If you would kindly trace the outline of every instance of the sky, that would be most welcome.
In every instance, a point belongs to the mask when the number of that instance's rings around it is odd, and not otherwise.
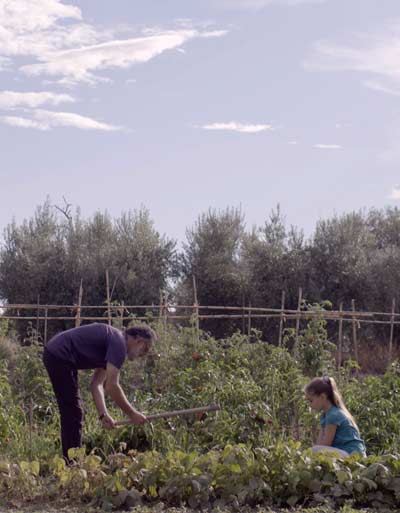
[[[207,209],[241,208],[249,228],[262,225],[278,203],[287,222],[311,234],[318,220],[354,210],[400,205],[400,0],[112,0],[0,0],[0,231],[14,219],[19,223],[33,215],[36,207],[49,198],[53,205],[63,206],[64,199],[87,218],[98,210],[106,210],[115,218],[122,212],[147,207],[158,231],[179,241],[185,240],[185,231]]]

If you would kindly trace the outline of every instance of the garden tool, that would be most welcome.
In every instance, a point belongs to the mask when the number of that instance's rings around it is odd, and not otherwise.
[[[167,418],[177,416],[182,416],[220,410],[220,406],[217,404],[213,404],[211,405],[188,409],[163,412],[149,415],[146,418],[151,421],[162,418]],[[132,420],[123,420],[115,422],[115,426],[118,427],[127,425],[132,424]]]

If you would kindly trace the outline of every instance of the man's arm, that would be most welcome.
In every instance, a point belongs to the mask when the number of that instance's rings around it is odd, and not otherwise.
[[[132,421],[135,424],[142,424],[147,421],[146,417],[141,413],[134,409],[127,399],[124,392],[119,383],[119,369],[112,364],[108,362],[105,372],[105,390],[107,394],[121,409]]]
[[[104,392],[104,383],[106,379],[106,370],[101,368],[97,368],[94,372],[91,383],[90,387],[91,391],[99,416],[104,427],[109,429],[114,427],[114,421],[108,413],[105,401]]]

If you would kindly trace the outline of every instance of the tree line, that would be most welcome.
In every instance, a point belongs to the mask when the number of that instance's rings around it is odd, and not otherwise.
[[[186,230],[186,239],[179,250],[176,241],[158,232],[147,208],[124,212],[117,218],[113,218],[106,212],[98,211],[90,218],[84,220],[78,208],[73,212],[54,207],[49,199],[36,209],[32,217],[18,224],[14,220],[5,228],[0,249],[0,299],[11,304],[35,304],[39,299],[41,304],[76,304],[79,285],[83,279],[84,294],[83,303],[89,305],[104,304],[106,296],[106,269],[110,275],[111,299],[128,304],[160,304],[160,290],[167,291],[171,301],[181,304],[193,304],[193,275],[196,279],[198,303],[205,305],[254,306],[280,308],[282,290],[286,296],[286,308],[297,308],[298,288],[302,288],[304,297],[311,303],[319,303],[328,299],[337,307],[342,301],[345,309],[350,309],[351,300],[355,299],[358,310],[389,311],[394,297],[400,305],[400,209],[391,207],[349,213],[318,221],[312,234],[306,238],[302,230],[295,226],[288,226],[279,207],[271,211],[263,225],[247,229],[243,211],[230,207],[223,210],[209,210],[201,214],[193,225]],[[219,322],[208,320],[202,326],[218,337],[230,335],[238,326],[238,322]]]

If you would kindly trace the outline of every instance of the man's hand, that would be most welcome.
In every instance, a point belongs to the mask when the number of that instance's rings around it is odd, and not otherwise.
[[[149,422],[146,416],[139,412],[133,412],[133,413],[129,415],[129,417],[131,421],[132,424],[136,424],[138,425],[143,424],[147,422]]]
[[[102,426],[105,429],[109,430],[114,428],[115,426],[115,422],[113,418],[108,414],[107,414],[103,416],[101,420]]]

